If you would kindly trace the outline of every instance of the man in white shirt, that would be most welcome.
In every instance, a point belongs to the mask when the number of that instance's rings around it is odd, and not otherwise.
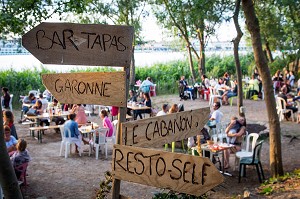
[[[221,105],[220,106],[220,102],[215,102],[213,106],[213,110],[214,110],[208,122],[208,126],[211,128],[215,128],[216,124],[220,123],[223,116],[223,114],[219,109]]]
[[[161,110],[155,115],[158,116],[167,115],[167,114],[169,110],[169,105],[167,104],[163,104],[162,106],[162,110]]]

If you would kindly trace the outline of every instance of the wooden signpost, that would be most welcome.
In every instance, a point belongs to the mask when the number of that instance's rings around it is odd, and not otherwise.
[[[177,141],[200,134],[201,130],[207,122],[210,111],[209,107],[205,107],[207,108],[203,108],[171,114],[140,120],[130,122],[122,123],[122,128],[123,144],[125,145],[145,147],[160,147],[167,143],[170,143],[174,141]]]
[[[59,23],[42,23],[28,32],[22,37],[22,45],[32,54],[44,64],[73,65],[100,66],[116,66],[129,67],[131,62],[132,45],[134,30],[132,26],[89,24]]]
[[[101,104],[121,107],[119,113],[119,123],[117,137],[117,143],[114,147],[113,158],[113,170],[114,176],[112,198],[117,199],[120,195],[120,180],[125,180],[162,188],[166,188],[194,195],[201,195],[222,182],[223,177],[209,159],[205,158],[187,155],[119,145],[121,141],[121,133],[123,133],[124,145],[130,145],[148,147],[155,147],[199,134],[204,125],[208,121],[209,108],[205,108],[183,112],[131,122],[123,123],[126,119],[129,67],[131,62],[132,46],[134,30],[132,26],[117,26],[94,24],[48,23],[42,23],[22,36],[22,45],[44,64],[73,65],[102,66],[123,66],[123,72],[82,73],[48,74],[42,75],[43,83],[50,92],[62,103],[83,104]]]
[[[224,181],[223,177],[213,163],[207,158],[176,153],[166,152],[156,150],[120,145],[114,145],[112,170],[115,178],[151,186],[170,189],[179,192],[199,196],[216,186]]]
[[[103,104],[112,106],[125,107],[127,104],[125,91],[126,87],[126,82],[125,71],[119,72],[113,72],[73,73],[44,74],[42,77],[43,83],[48,90],[52,93],[59,102],[69,104],[67,103],[78,104]]]

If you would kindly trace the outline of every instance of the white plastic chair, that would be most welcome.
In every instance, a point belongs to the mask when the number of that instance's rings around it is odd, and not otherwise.
[[[36,96],[34,97],[38,97],[38,96],[40,92],[36,90],[33,90],[29,91],[29,94],[32,93]]]
[[[62,125],[61,124],[60,129],[62,139],[61,143],[60,152],[59,156],[62,156],[62,153],[64,145],[65,145],[65,158],[69,157],[68,156],[68,153],[71,153],[71,144],[73,143],[75,144],[75,139],[76,139],[76,141],[78,141],[77,138],[71,138],[71,133],[69,129],[68,130],[68,137],[65,137],[64,132],[64,126]],[[79,156],[81,156],[81,148],[78,147],[79,152]]]
[[[253,152],[254,148],[256,145],[257,140],[259,136],[259,134],[257,133],[252,133],[246,136],[246,146],[245,151],[244,149],[240,149],[243,151],[240,151],[236,152],[235,159],[235,168],[237,164],[238,166],[239,164],[239,160],[242,158],[252,157],[253,156]],[[242,147],[245,144],[245,143],[242,143]]]
[[[210,106],[213,105],[214,101],[214,98],[218,98],[220,101],[221,106],[222,104],[222,99],[220,95],[216,94],[216,92],[214,88],[213,87],[209,87],[210,93],[210,97],[209,104]]]
[[[106,135],[108,131],[108,129],[107,128],[103,128],[99,127],[101,128],[95,129],[93,137],[93,141],[94,142],[90,143],[90,148],[95,147],[96,158],[97,160],[99,156],[99,152],[100,146],[102,146],[105,148],[102,150],[102,154],[104,154],[104,149],[105,151],[105,156],[107,159],[107,148]]]
[[[12,102],[13,94],[10,94],[10,97],[9,106],[11,113],[13,111],[12,104]]]
[[[292,120],[294,123],[294,115],[293,110],[289,109],[286,108],[286,102],[283,98],[279,97],[277,97],[276,100],[277,109],[277,113],[279,117],[279,121],[282,121],[284,118],[284,114],[288,113],[289,111],[291,114]]]
[[[114,128],[113,131],[113,135],[110,137],[105,138],[108,140],[106,141],[110,141],[113,143],[111,144],[116,144],[116,133],[118,129],[118,120],[116,120],[112,121],[112,123]]]

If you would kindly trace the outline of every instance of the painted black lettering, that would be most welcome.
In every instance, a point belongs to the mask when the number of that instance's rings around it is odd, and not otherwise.
[[[152,175],[152,157],[158,156],[161,154],[153,154],[155,155],[145,156],[147,159],[149,156],[149,169],[150,167],[149,171],[150,169],[149,174]]]
[[[122,45],[120,46],[124,47],[120,49],[119,46],[119,44],[117,50],[120,51],[125,51],[126,49],[126,47],[120,40],[124,38],[125,37],[118,37],[118,43]]]
[[[99,96],[103,96],[102,95],[101,87],[100,89],[98,83],[96,83],[95,88],[95,94],[97,94],[97,90],[99,92]]]
[[[133,144],[137,144],[139,142],[135,142],[135,137],[137,137],[137,135],[135,135],[135,128],[139,127],[137,126],[139,125],[135,125],[133,128],[132,138],[133,142]]]
[[[199,184],[199,183],[195,181],[195,169],[196,165],[194,162],[192,172],[192,184]]]
[[[189,183],[188,179],[187,181],[186,179],[186,175],[185,174],[189,172],[185,170],[187,169],[186,168],[188,164],[191,164],[191,162],[186,162],[184,163],[183,172],[183,181],[187,183]]]
[[[162,137],[164,137],[169,134],[168,129],[166,126],[166,123],[163,119],[160,123],[160,125],[161,133],[160,133]],[[163,133],[164,128],[165,129],[166,130],[164,135]]]
[[[88,91],[92,94],[94,94],[94,83],[93,81],[91,86],[91,84],[87,82],[86,85],[87,86],[86,90],[88,93]]]
[[[74,47],[78,52],[79,50],[77,46],[72,39],[76,39],[73,37],[73,33],[74,34],[72,30],[68,29],[64,30],[63,31],[63,42],[65,47],[66,45],[66,39],[68,39],[69,41]],[[70,33],[70,35],[66,38],[66,33]]]
[[[173,124],[171,120],[169,120],[168,127],[168,135],[170,131],[171,132],[174,134],[175,134],[175,129],[173,129]]]
[[[86,87],[85,83],[81,81],[81,82],[78,83],[78,90],[79,94],[84,94],[86,91]]]
[[[183,162],[179,159],[175,159],[172,161],[172,165],[177,171],[178,169],[179,173],[178,177],[173,176],[175,175],[170,174],[170,178],[174,180],[178,180],[182,177],[182,173],[181,169],[177,168],[179,167],[174,164],[177,162],[177,161],[181,163]]]
[[[114,161],[114,172],[116,169],[116,164],[117,164],[125,171],[127,170],[118,162],[121,162],[123,160],[124,156],[121,150],[119,149],[115,149],[114,152],[114,158],[115,156]],[[120,155],[121,153],[121,158],[117,160],[116,157],[117,159],[117,153],[118,151]]]
[[[103,34],[102,36],[103,44],[103,50],[106,51],[106,42],[107,44],[110,40],[111,42],[111,35],[107,34]]]
[[[109,87],[107,86],[112,84],[108,82],[105,82],[103,88],[103,96],[106,97],[110,97],[110,95],[107,95],[106,92],[108,89],[107,87]]]
[[[56,44],[60,46],[64,49],[66,49],[66,47],[62,42],[59,37],[57,32],[55,31],[54,31],[52,40],[52,44],[50,48],[51,50],[54,44]],[[57,41],[54,40],[58,39],[57,40]]]
[[[118,51],[118,48],[116,36],[113,36],[110,44],[109,49],[111,46],[115,46]]]
[[[166,170],[166,165],[165,160],[161,157],[159,157],[156,162],[156,172],[158,176],[163,176]],[[162,173],[159,173],[158,169],[159,165],[158,167],[159,163],[160,159],[163,164],[163,169]]]
[[[148,137],[148,128],[151,123],[152,125],[152,122],[149,122],[147,125],[145,133],[146,135],[146,139],[149,141],[152,139]]]
[[[192,115],[190,115],[190,121],[188,117],[186,118],[186,122],[190,130],[192,127]]]
[[[206,169],[206,167],[210,167],[210,165],[206,163],[205,162],[202,166],[202,179],[201,184],[204,185],[205,183],[205,176],[207,176]]]
[[[181,130],[184,130],[182,131],[186,130],[186,121],[184,117],[182,118],[180,115],[180,120]]]
[[[66,79],[65,86],[65,90],[66,92],[68,88],[70,92],[73,92],[73,89],[69,80],[70,79]]]
[[[176,119],[174,119],[173,132],[175,135],[176,133],[176,126],[178,130],[180,132],[181,131],[181,127],[178,123]]]
[[[82,33],[80,34],[86,34],[87,36],[87,40],[88,40],[87,44],[87,48],[90,48],[90,35],[96,35],[96,33],[80,32]]]
[[[102,49],[102,47],[100,35],[97,35],[91,47],[91,49],[93,49],[95,44],[98,44],[100,48],[101,51]]]
[[[131,161],[129,159],[130,154],[135,154],[132,152],[128,152],[127,155],[127,172],[132,173],[130,174],[134,174],[134,172],[130,171],[129,168],[129,163],[131,163]]]
[[[73,80],[72,83],[72,90],[74,88],[74,90],[78,93],[76,94],[80,94],[79,90],[76,88],[78,88],[77,85],[78,84],[77,80]],[[74,91],[72,91],[72,92],[73,92]]]
[[[140,158],[139,160],[137,156],[140,155],[138,156],[142,156],[142,158],[145,158],[142,153],[136,153],[134,157],[137,162],[141,162],[140,163],[142,167],[141,172],[138,172],[136,168],[136,166],[134,169],[136,174],[140,175],[143,174],[145,166],[144,165],[143,161],[140,160]]]
[[[58,81],[62,81],[59,79],[58,78],[55,82],[55,91],[59,93],[62,92],[63,88],[63,86],[59,86],[59,89],[61,90],[56,89],[58,88],[57,85]]]
[[[159,131],[159,126],[158,121],[155,121],[153,134],[153,138],[154,138],[156,133],[158,134],[158,138],[160,136]]]
[[[45,36],[45,31],[43,30],[39,30],[36,32],[36,36],[37,48],[40,49],[44,50],[48,50],[52,47],[50,46],[47,48],[41,47],[40,44],[40,40],[43,40],[41,39],[45,38],[51,41],[51,39]],[[40,37],[40,35],[42,35],[41,38]],[[41,44],[43,43],[42,41]]]

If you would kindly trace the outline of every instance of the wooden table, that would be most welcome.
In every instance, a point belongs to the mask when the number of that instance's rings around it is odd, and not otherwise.
[[[55,125],[53,126],[46,126],[30,127],[29,129],[31,133],[32,131],[32,135],[34,138],[34,132],[36,129],[37,133],[37,138],[40,144],[41,142],[42,144],[42,139],[43,131],[49,129],[55,129],[60,128],[60,125]]]
[[[127,105],[127,108],[134,110],[145,110],[150,109],[152,108],[144,105],[141,106],[139,105],[134,106],[130,105]]]

